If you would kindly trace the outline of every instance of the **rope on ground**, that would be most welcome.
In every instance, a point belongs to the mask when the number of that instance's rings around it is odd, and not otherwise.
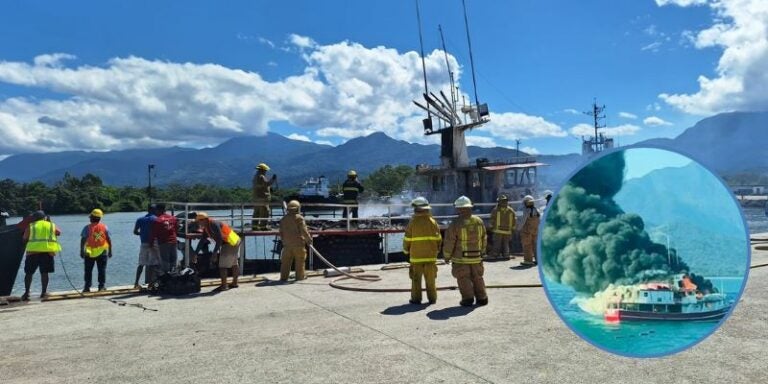
[[[128,303],[124,301],[120,300],[112,299],[107,299],[99,297],[93,297],[86,295],[75,287],[69,276],[64,263],[62,254],[59,253],[60,264],[61,264],[66,279],[75,292],[81,297],[91,299],[102,300],[110,302],[119,306],[128,306],[140,308],[144,311],[151,311],[158,312],[158,310],[156,309],[146,307],[142,304],[138,303]]]

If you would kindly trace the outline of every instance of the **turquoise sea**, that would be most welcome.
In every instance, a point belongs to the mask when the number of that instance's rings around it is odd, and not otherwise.
[[[570,328],[592,344],[610,352],[627,356],[642,357],[653,357],[670,354],[685,349],[702,340],[720,325],[721,321],[672,322],[666,321],[632,322],[606,323],[602,316],[595,316],[583,311],[579,306],[571,301],[577,295],[570,287],[547,280],[546,288],[548,295],[553,305]],[[710,278],[715,286],[723,289],[729,300],[735,300],[741,287],[743,278],[725,277],[727,278]]]

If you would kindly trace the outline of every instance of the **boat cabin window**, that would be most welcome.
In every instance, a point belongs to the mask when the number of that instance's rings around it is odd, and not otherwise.
[[[646,297],[648,297],[648,292],[643,292],[643,296]]]

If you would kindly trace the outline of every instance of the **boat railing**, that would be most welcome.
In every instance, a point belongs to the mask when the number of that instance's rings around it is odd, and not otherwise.
[[[305,213],[304,217],[310,227],[310,234],[334,234],[351,235],[377,233],[383,236],[385,263],[388,263],[388,238],[390,234],[405,232],[405,223],[411,218],[410,203],[388,203],[364,202],[360,204],[303,203],[302,208],[318,208],[333,212],[331,217],[324,217],[316,212]],[[189,265],[191,241],[201,237],[200,233],[192,230],[195,226],[195,218],[190,216],[191,212],[207,210],[210,218],[225,222],[242,236],[279,236],[276,230],[260,231],[253,230],[253,219],[252,214],[255,204],[235,203],[200,203],[165,201],[167,208],[175,215],[182,211],[183,214],[179,219],[185,229],[181,236],[185,239],[183,247],[185,264]],[[351,208],[371,206],[378,210],[377,214],[369,215],[361,215],[357,218],[339,216],[334,211],[345,210],[350,213]],[[268,221],[274,225],[286,214],[284,202],[270,203],[271,212]],[[487,220],[495,203],[474,203],[475,215]],[[433,215],[434,219],[443,224],[457,217],[456,213],[446,215]],[[445,212],[453,209],[453,203],[431,203],[432,208],[444,208]],[[244,241],[240,249],[241,269],[243,268],[246,251],[246,246]],[[325,226],[321,224],[330,223],[344,223],[340,226]],[[511,201],[510,206],[514,208],[522,201]]]

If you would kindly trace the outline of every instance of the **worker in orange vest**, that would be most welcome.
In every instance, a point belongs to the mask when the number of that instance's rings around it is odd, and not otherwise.
[[[218,258],[218,266],[220,274],[221,283],[217,290],[222,291],[238,287],[239,265],[239,260],[241,244],[241,238],[230,226],[225,223],[211,219],[206,212],[198,212],[196,216],[196,220],[203,232],[203,237],[213,239],[215,243],[213,252],[214,258]],[[228,285],[227,280],[228,271],[231,271],[232,277],[232,283]]]
[[[472,215],[473,204],[467,196],[461,196],[453,203],[459,216],[447,227],[443,249],[443,254],[446,262],[453,263],[452,274],[456,279],[462,298],[459,305],[470,306],[476,301],[478,306],[488,305],[488,299],[483,278],[484,270],[482,256],[486,253],[487,241],[485,225],[480,217]]]
[[[403,251],[409,258],[410,265],[409,274],[412,281],[410,304],[421,304],[422,296],[421,280],[424,276],[428,300],[430,304],[436,303],[437,295],[436,284],[437,268],[436,263],[442,240],[439,227],[431,215],[431,208],[427,199],[423,197],[417,197],[411,204],[414,209],[414,214],[406,229],[403,241]]]
[[[105,290],[106,271],[107,260],[112,257],[112,242],[109,233],[108,227],[101,221],[104,215],[101,209],[96,208],[92,210],[89,216],[90,223],[84,227],[81,233],[81,250],[80,255],[84,260],[85,271],[84,276],[85,284],[83,292],[90,292],[90,288],[92,283],[92,271],[95,263],[97,265],[98,277],[98,290],[101,291]]]

